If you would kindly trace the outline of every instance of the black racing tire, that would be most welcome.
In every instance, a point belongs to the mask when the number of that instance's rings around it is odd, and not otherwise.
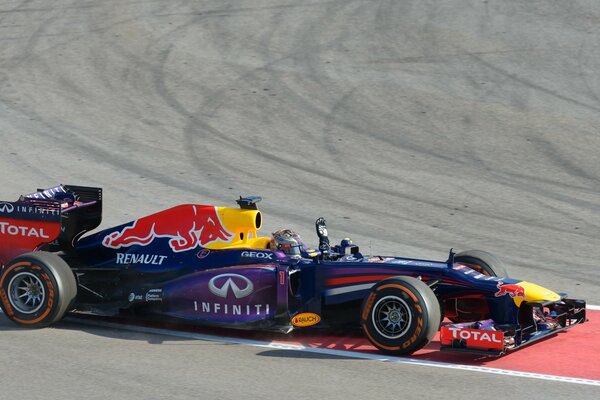
[[[509,277],[504,263],[493,255],[487,252],[479,250],[469,250],[467,251],[461,252],[455,255],[454,261],[465,265],[485,275],[504,278]]]
[[[56,254],[41,251],[23,254],[10,261],[0,273],[0,302],[7,317],[19,325],[31,328],[42,328],[59,321],[65,314],[75,299],[77,292],[77,285],[75,277],[68,264]]]
[[[406,276],[399,276],[384,280],[374,285],[369,294],[363,302],[361,313],[361,325],[364,332],[371,343],[384,353],[396,355],[408,355],[420,349],[429,343],[440,329],[441,313],[439,301],[430,287],[418,279]]]

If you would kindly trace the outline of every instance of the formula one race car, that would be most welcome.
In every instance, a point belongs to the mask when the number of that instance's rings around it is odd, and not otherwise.
[[[409,354],[427,345],[440,330],[442,349],[500,355],[585,321],[585,301],[572,299],[532,283],[508,278],[502,262],[482,251],[450,252],[447,261],[431,261],[397,257],[366,256],[348,239],[330,247],[325,221],[321,218],[315,222],[320,248],[312,250],[304,246],[297,235],[288,230],[278,231],[271,237],[257,236],[262,224],[262,214],[256,207],[259,197],[239,198],[237,208],[189,204],[181,205],[87,236],[82,235],[99,226],[102,214],[102,189],[89,187],[62,185],[23,196],[16,202],[0,202],[0,305],[9,319],[25,327],[43,327],[59,321],[67,311],[76,310],[108,315],[125,312],[234,328],[288,331],[305,327],[361,327],[372,344],[384,352],[394,354]]]

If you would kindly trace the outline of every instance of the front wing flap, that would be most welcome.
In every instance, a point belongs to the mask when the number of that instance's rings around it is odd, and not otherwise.
[[[563,299],[557,302],[522,303],[519,312],[519,325],[504,325],[496,324],[491,319],[480,321],[464,323],[452,323],[443,325],[440,331],[441,350],[464,352],[494,356],[500,356],[517,349],[586,321],[585,300]]]

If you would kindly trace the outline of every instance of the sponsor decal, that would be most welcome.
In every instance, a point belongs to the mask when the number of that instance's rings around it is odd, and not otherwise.
[[[142,254],[138,254],[116,253],[116,264],[133,264],[156,265],[162,265],[167,256],[160,255]]]
[[[0,212],[8,213],[12,213],[14,211],[14,207],[13,204],[5,202],[0,202]]]
[[[366,321],[375,301],[376,295],[376,293],[371,293],[367,299],[364,309],[363,308],[362,319],[364,321]]]
[[[14,316],[14,312],[10,303],[7,295],[5,291],[1,286],[0,289],[0,299],[2,306],[3,310],[5,311],[7,315],[11,317]]]
[[[378,257],[370,257],[367,261],[367,262],[374,263],[383,263],[388,262],[394,260],[394,258],[387,257],[387,258],[376,256]]]
[[[162,289],[151,289],[146,293],[145,298],[146,302],[162,301],[163,293]]]
[[[7,222],[0,222],[0,234],[3,235],[17,236],[28,237],[35,237],[39,238],[50,239],[50,236],[46,235],[43,228],[39,228],[24,226],[13,225]]]
[[[54,286],[49,276],[45,273],[41,273],[40,275],[44,280],[45,281],[48,292],[47,302],[46,307],[46,313],[50,312],[53,306],[54,302],[55,295]],[[38,269],[35,267],[38,267],[41,271],[41,267],[35,265],[34,264],[33,269]]]
[[[474,273],[478,274],[471,277],[481,280],[492,281],[498,281],[498,282],[502,281],[502,278],[488,275],[485,275],[478,272],[467,266],[460,264],[462,265],[456,265],[453,269],[458,271],[462,271],[465,275],[470,275]]]
[[[251,251],[243,251],[241,254],[242,257],[252,258],[267,259],[271,259],[272,261],[274,253],[261,252]]]
[[[406,341],[402,344],[402,348],[405,349],[407,348],[417,340],[417,338],[421,333],[423,326],[423,319],[419,316],[417,320],[417,325],[415,331],[411,337],[411,338]],[[421,310],[418,311],[421,312]]]
[[[193,301],[194,311],[199,313],[223,316],[268,316],[274,308],[271,304],[247,304],[247,299],[251,299],[250,295],[254,292],[254,285],[252,281],[243,275],[232,273],[228,273],[215,276],[208,281],[208,288],[211,293],[222,298],[227,299],[222,302],[206,301]],[[242,299],[243,304],[236,304],[237,299]]]
[[[431,267],[435,266],[435,264],[430,262],[425,262],[417,260],[396,259],[392,259],[388,261],[386,261],[392,264],[409,265],[414,265],[424,267]]]
[[[57,208],[50,208],[33,205],[27,205],[15,203],[5,202],[0,202],[0,212],[9,214],[14,213],[32,214],[49,215],[59,215],[61,211]]]
[[[471,329],[463,329],[455,327],[448,327],[448,331],[452,333],[452,339],[458,339],[458,338],[466,340],[470,339],[490,342],[497,343],[502,343],[502,340],[498,337],[497,333],[501,334],[501,332],[491,331],[483,331]]]
[[[263,314],[268,315],[270,312],[270,305],[268,304],[238,305],[234,304],[210,302],[202,302],[194,301],[194,310],[203,313],[215,314],[234,315],[244,316],[259,315]]]
[[[236,299],[240,299],[249,295],[254,291],[254,284],[247,278],[238,274],[228,273],[215,276],[209,282],[208,286],[210,291],[214,294],[220,297],[227,298],[229,292],[232,292]]]
[[[111,233],[102,240],[105,247],[117,249],[134,245],[147,246],[156,238],[169,238],[169,245],[174,252],[186,251],[218,241],[228,242],[233,235],[227,231],[220,220],[216,207],[201,207],[193,205],[179,206],[162,212],[157,215],[153,215],[136,220],[133,225],[126,227],[122,230]]]
[[[129,302],[139,301],[143,300],[143,296],[138,294],[139,295],[137,295],[133,292],[129,294],[128,299]]]
[[[411,264],[413,262],[410,260],[395,259],[388,261],[391,263],[405,265]]]
[[[306,312],[308,313],[301,313],[293,317],[291,322],[293,326],[300,327],[305,327],[312,326],[317,324],[321,321],[321,317],[314,313]]]
[[[210,256],[211,251],[208,249],[203,249],[197,253],[197,258],[201,259],[206,258],[209,254]]]
[[[516,284],[507,284],[503,282],[499,282],[497,285],[498,290],[495,294],[495,297],[500,297],[508,294],[511,298],[520,297],[525,297],[525,288]]]
[[[20,205],[15,205],[15,211],[18,212],[28,214],[52,215],[59,215],[61,211],[57,208],[53,209],[37,206],[33,206],[27,205],[28,206]]]
[[[52,198],[57,194],[62,193],[66,193],[66,191],[62,186],[58,186],[56,187],[50,188],[45,190],[32,193],[26,196],[27,198],[46,199]]]
[[[451,345],[453,340],[458,340],[465,341],[468,348],[484,348],[503,349],[504,345],[504,333],[499,331],[483,330],[464,328],[449,326],[444,326],[441,331],[441,341],[443,345]]]
[[[163,300],[163,289],[150,289],[144,294],[137,294],[133,292],[129,294],[128,299],[129,302],[140,301],[150,302],[161,301]]]

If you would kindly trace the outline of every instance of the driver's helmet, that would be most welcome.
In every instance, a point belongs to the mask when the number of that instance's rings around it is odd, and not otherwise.
[[[294,257],[300,257],[303,246],[303,244],[299,235],[293,231],[289,229],[281,229],[272,233],[271,246],[271,250],[276,250],[283,251],[286,255]]]

